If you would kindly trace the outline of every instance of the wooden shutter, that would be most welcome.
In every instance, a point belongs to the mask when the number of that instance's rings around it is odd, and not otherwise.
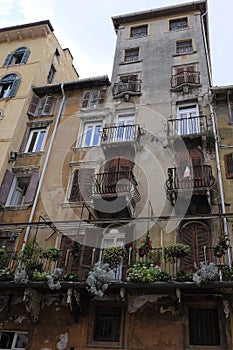
[[[93,180],[94,172],[95,168],[79,168],[81,169],[76,169],[74,173],[72,186],[70,196],[70,201],[88,201],[91,199],[92,191]]]
[[[28,187],[25,195],[24,204],[32,204],[32,203],[34,199],[35,195],[39,180],[39,173],[37,172],[33,172],[35,173],[32,173]]]
[[[28,109],[28,115],[35,116],[36,116],[37,107],[39,103],[40,99],[37,95],[34,94],[32,97],[32,99]]]
[[[228,154],[224,155],[224,159],[225,167],[226,178],[233,178],[233,153]]]
[[[9,97],[14,97],[16,94],[21,81],[21,80],[20,78],[16,78],[13,83],[10,91]]]
[[[13,57],[13,54],[11,53],[9,54],[8,54],[5,60],[4,65],[5,66],[11,65],[10,64]]]
[[[47,96],[44,102],[43,108],[42,111],[42,113],[40,114],[45,115],[51,115],[53,114],[54,106],[55,99],[54,96]]]
[[[88,104],[90,96],[90,91],[86,91],[83,96],[82,104],[82,108],[87,108],[88,106]]]
[[[6,201],[8,197],[11,186],[14,178],[14,174],[10,171],[7,169],[4,176],[2,184],[0,190],[0,203],[1,205],[5,205]]]
[[[27,61],[30,54],[30,51],[29,50],[25,50],[25,51],[22,58],[21,63],[24,63],[24,65]]]

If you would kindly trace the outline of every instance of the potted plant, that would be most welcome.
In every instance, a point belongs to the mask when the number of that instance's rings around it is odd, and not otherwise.
[[[49,247],[45,249],[44,249],[42,253],[42,257],[48,259],[49,259],[55,262],[56,261],[58,260],[61,255],[61,253],[60,249],[59,249],[55,247]]]
[[[31,277],[34,271],[39,271],[41,272],[43,268],[42,257],[42,248],[40,248],[34,236],[31,240],[27,241],[29,242],[25,245],[25,247],[20,258],[19,258],[23,264],[29,277]]]
[[[175,262],[175,259],[180,258],[182,258],[188,255],[191,251],[191,247],[188,245],[187,245],[180,243],[176,243],[164,247],[164,255],[165,261]]]
[[[0,248],[0,267],[1,269],[6,267],[10,256],[11,252],[10,252],[5,248]]]
[[[139,248],[138,250],[139,256],[139,257],[143,257],[147,255],[150,251],[151,249],[152,251],[152,242],[149,236],[149,235],[148,233],[143,241],[142,239],[142,244]]]
[[[124,260],[127,256],[127,251],[124,246],[117,246],[113,247],[109,247],[105,249],[104,250],[102,258],[103,263],[105,263],[109,264],[110,268],[114,269],[118,267],[119,263]]]
[[[226,252],[228,248],[229,244],[228,240],[225,238],[224,234],[220,234],[218,237],[218,240],[216,246],[214,248],[214,256],[219,257],[217,258],[221,258],[224,254],[225,255]]]

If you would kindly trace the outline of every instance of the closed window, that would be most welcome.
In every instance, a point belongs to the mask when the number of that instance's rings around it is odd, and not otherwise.
[[[224,159],[225,167],[226,178],[233,178],[233,153],[228,154],[224,155]]]
[[[39,179],[39,172],[15,174],[10,171],[11,170],[6,170],[0,190],[0,204],[3,206],[10,206],[27,205],[32,204],[34,198],[38,183]]]
[[[29,107],[28,112],[27,112],[29,116],[34,117],[46,116],[53,115],[56,100],[55,96],[49,95],[42,97],[40,97],[34,94],[32,97],[31,103],[30,103]]]
[[[176,87],[179,86],[183,84],[200,84],[200,75],[198,70],[197,72],[197,68],[196,65],[185,65],[183,66],[175,67],[174,69],[174,73],[172,77],[172,87]]]
[[[29,135],[28,141],[25,148],[25,152],[38,152],[42,150],[44,145],[46,133],[46,128],[39,128],[37,129],[31,129]]]
[[[190,345],[203,346],[216,346],[220,345],[220,336],[219,325],[218,314],[217,309],[209,309],[189,308],[189,341]]]
[[[98,106],[103,104],[105,99],[106,91],[106,89],[101,89],[97,90],[92,90],[84,92],[82,102],[82,107],[80,108],[95,108]]]
[[[47,79],[49,84],[52,83],[53,80],[56,72],[56,70],[53,64],[52,64],[49,71]]]
[[[99,122],[94,122],[86,123],[84,124],[83,133],[81,136],[80,141],[81,139],[81,146],[84,147],[98,146],[100,142],[101,133],[102,127],[102,122],[98,121]]]
[[[194,105],[182,106],[181,105],[177,107],[177,134],[179,135],[183,135],[196,134],[200,133],[200,118],[197,116],[199,115],[198,110],[198,106],[199,105],[195,104]]]
[[[27,61],[30,54],[30,52],[27,48],[23,47],[22,47],[20,48],[19,48],[12,53],[9,54],[6,58],[4,64],[4,66],[7,66],[21,64],[25,64]]]
[[[121,308],[119,307],[97,307],[96,309],[94,323],[94,332],[93,339],[94,341],[111,342],[118,342],[120,341],[121,319]]]
[[[148,26],[146,25],[140,25],[142,26],[132,27],[131,26],[130,37],[133,38],[138,38],[143,37],[148,35]]]
[[[187,40],[183,41],[178,41],[176,44],[176,53],[179,54],[192,53],[193,51],[192,40]]]
[[[134,48],[132,49],[126,49],[125,52],[125,57],[124,62],[128,62],[127,63],[131,62],[135,62],[139,60],[139,48]]]
[[[74,170],[71,189],[70,194],[69,200],[72,202],[78,202],[89,201],[91,200],[94,172],[94,168],[80,168]]]
[[[15,74],[11,74],[4,77],[0,80],[0,98],[8,98],[13,97],[15,96],[19,86],[20,82],[20,78]]]
[[[169,21],[169,30],[172,31],[176,31],[186,29],[188,28],[188,21],[187,17],[183,17],[185,18],[180,18],[172,20]]]
[[[4,349],[22,350],[26,349],[26,348],[28,341],[28,334],[25,332],[5,331],[1,331],[0,334],[0,349]]]

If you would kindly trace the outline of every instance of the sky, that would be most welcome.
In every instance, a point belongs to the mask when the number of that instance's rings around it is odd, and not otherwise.
[[[188,0],[93,0],[86,1],[73,0],[0,0],[0,26],[1,28],[39,21],[49,19],[54,29],[54,33],[63,48],[69,48],[74,59],[73,63],[81,78],[87,78],[96,76],[107,75],[111,78],[116,39],[116,35],[113,26],[111,17],[119,15],[174,5],[192,2]],[[208,0],[208,12],[209,28],[210,48],[214,86],[233,85],[233,72],[232,65],[233,49],[232,26],[233,0]]]

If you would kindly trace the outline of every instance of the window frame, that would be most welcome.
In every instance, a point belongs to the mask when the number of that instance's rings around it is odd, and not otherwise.
[[[25,47],[21,47],[19,48],[7,55],[6,60],[5,58],[4,66],[11,66],[23,64],[27,64],[26,63],[30,54],[30,50]],[[19,62],[17,62],[17,61],[19,57],[21,58]]]
[[[30,128],[28,138],[25,146],[24,153],[35,153],[40,152],[44,150],[44,146],[46,141],[46,137],[48,132],[48,128],[44,127],[32,128],[34,127]],[[40,141],[40,136],[43,132],[44,134],[42,140],[39,151],[37,148]],[[29,151],[33,142],[33,137],[36,132],[37,132],[36,138],[34,139],[34,143],[32,148],[33,149]]]
[[[55,64],[51,64],[50,70],[49,70],[47,78],[48,83],[51,84],[53,81],[56,73],[56,69],[54,65]]]
[[[181,17],[173,19],[170,19],[169,22],[169,32],[172,32],[176,31],[185,30],[189,28],[189,23],[188,18],[186,15],[185,17]],[[186,20],[183,22],[187,22],[186,23],[182,25],[183,24],[179,25],[179,23],[183,21],[181,20]],[[172,23],[176,24],[178,24],[173,27],[171,24],[174,24]]]
[[[104,104],[106,96],[107,89],[105,88],[98,88],[100,89],[96,89],[88,90],[84,91],[82,98],[81,105],[81,109],[94,109]]]
[[[20,77],[16,74],[12,73],[14,74],[9,74],[4,76],[0,81],[0,99],[4,99],[11,98],[15,96],[19,87],[21,81]],[[8,93],[3,93],[6,92]]]
[[[7,348],[7,349],[16,350],[24,350],[27,348],[25,347],[21,348],[17,347],[15,347],[18,335],[22,334],[27,336],[27,342],[26,346],[27,346],[29,338],[28,335],[29,335],[28,332],[18,331],[1,330],[0,333],[0,338],[3,332],[4,333],[14,333],[14,336],[12,340],[11,348]]]
[[[233,152],[226,154],[224,154],[225,173],[227,179],[231,179],[233,178],[233,169],[232,170],[232,171],[229,171],[228,157],[231,157],[231,160],[232,164],[230,166],[233,168],[233,153]]]
[[[148,24],[141,24],[143,25],[139,25],[130,27],[130,35],[129,35],[131,39],[136,39],[144,37],[147,37],[148,35]],[[140,32],[140,28],[146,28],[141,31]],[[135,31],[137,31],[137,33],[132,33]]]
[[[86,202],[90,202],[92,199],[92,189],[94,184],[94,180],[95,168],[91,167],[86,168],[82,167],[78,167],[80,168],[73,168],[71,174],[69,190],[68,197],[68,201],[71,203],[75,203],[77,204]],[[87,193],[90,192],[90,194]]]
[[[175,50],[177,55],[181,55],[190,54],[194,52],[193,47],[193,40],[191,39],[183,39],[185,40],[180,40],[176,41],[176,48]],[[177,47],[180,45],[181,45],[181,47]],[[188,42],[189,45],[187,45]],[[186,47],[185,45],[186,44]]]
[[[81,147],[85,148],[90,147],[96,147],[100,146],[101,140],[101,135],[103,128],[103,120],[101,119],[98,119],[94,120],[87,120],[82,122],[82,125],[80,129],[80,134],[78,138],[77,147],[76,145],[77,148]],[[87,145],[86,143],[88,135],[87,133],[89,127],[93,127],[92,128],[89,145],[88,143]],[[95,131],[98,126],[99,128],[99,135],[97,143],[93,141],[95,141]]]
[[[140,52],[139,47],[135,47],[137,48],[128,48],[124,50],[124,63],[134,63],[139,61],[140,57]],[[133,59],[129,59],[131,58],[133,57]]]
[[[31,118],[35,118],[47,116],[53,116],[56,103],[56,96],[52,95],[48,95],[41,97],[40,97],[35,94],[33,94],[33,95],[30,102],[27,113]]]

